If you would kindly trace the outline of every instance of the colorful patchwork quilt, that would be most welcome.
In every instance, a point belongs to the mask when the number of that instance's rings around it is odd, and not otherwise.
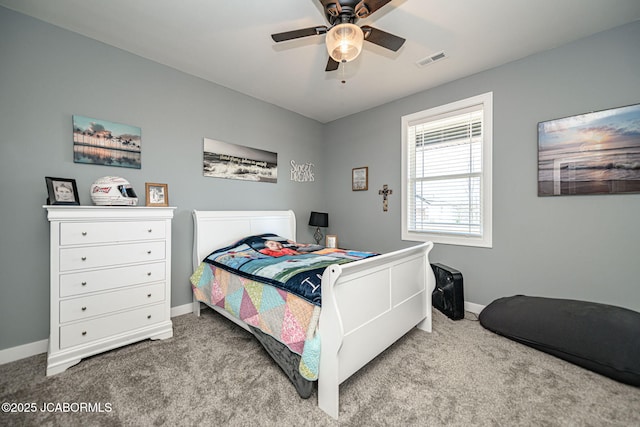
[[[321,299],[321,274],[328,265],[341,264],[376,255],[369,252],[357,252],[299,244],[272,234],[247,237],[233,245],[214,252],[203,261],[191,277],[193,291],[197,300],[222,308],[236,317],[268,334],[284,344],[294,353],[301,355],[299,370],[302,376],[309,380],[316,380],[319,366],[320,344],[317,331]]]
[[[217,267],[249,279],[272,285],[278,288],[295,294],[317,306],[321,306],[321,278],[326,267],[333,264],[343,264],[377,255],[374,253],[348,250],[296,243],[273,234],[264,234],[245,238],[228,247],[216,251],[206,257],[204,261]]]

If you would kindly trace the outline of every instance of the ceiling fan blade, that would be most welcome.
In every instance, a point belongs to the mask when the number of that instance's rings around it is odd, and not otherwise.
[[[299,38],[324,34],[328,31],[326,26],[315,26],[317,27],[312,27],[296,30],[273,34],[271,35],[272,39],[276,42],[280,42]]]
[[[355,8],[356,14],[359,18],[366,18],[391,1],[392,0],[362,0],[357,4]]]
[[[361,27],[364,33],[365,40],[395,52],[400,49],[406,40],[400,37],[369,26],[365,26]]]
[[[328,60],[327,65],[325,69],[326,72],[334,71],[338,69],[340,64],[331,57],[329,57]]]

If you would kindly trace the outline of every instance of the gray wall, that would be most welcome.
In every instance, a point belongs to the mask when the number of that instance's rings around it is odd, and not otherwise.
[[[536,194],[537,162],[536,125],[539,121],[640,102],[640,23],[628,25],[325,125],[202,80],[0,7],[0,248],[0,350],[48,338],[49,271],[48,224],[43,206],[46,198],[44,175],[77,179],[82,204],[91,204],[88,189],[96,178],[107,175],[125,176],[142,196],[145,182],[168,183],[170,204],[178,207],[174,221],[172,307],[189,303],[191,296],[187,279],[191,270],[192,209],[293,209],[298,217],[298,239],[310,241],[312,230],[306,224],[310,209],[330,212],[330,232],[338,235],[341,246],[386,251],[412,244],[400,240],[400,116],[488,91],[494,91],[494,248],[482,249],[437,245],[431,259],[459,268],[464,273],[467,301],[483,305],[500,296],[520,293],[601,301],[640,310],[640,229],[637,225],[640,195],[538,198]],[[142,127],[142,170],[73,164],[71,117],[75,114],[130,124]],[[202,177],[202,137],[279,152],[280,171],[278,184],[250,183]],[[289,161],[315,163],[316,182],[298,184],[289,180]],[[351,168],[369,166],[369,192],[351,192]],[[387,183],[394,191],[388,212],[383,214],[377,190]]]
[[[493,218],[493,249],[436,245],[431,260],[453,266],[463,272],[466,301],[484,305],[499,297],[521,294],[586,300],[618,305],[640,311],[640,194],[627,195],[573,196],[541,198],[537,196],[537,122],[640,102],[640,22],[636,22],[445,85],[327,124],[325,136],[332,174],[328,176],[328,204],[331,215],[331,228],[343,245],[385,251],[412,244],[400,240],[400,148],[401,116],[490,91],[494,93]],[[350,188],[350,169],[369,165],[369,192],[352,192]],[[389,212],[382,213],[382,201],[377,192],[386,183],[395,192],[390,197]]]
[[[109,175],[123,176],[130,181],[144,205],[144,182],[168,183],[170,205],[176,206],[173,237],[172,306],[187,304],[192,300],[188,279],[191,267],[192,224],[191,209],[229,210],[240,209],[293,209],[298,217],[298,239],[311,241],[313,231],[307,224],[310,210],[325,209],[322,187],[324,158],[322,124],[296,114],[100,43],[0,7],[0,201],[0,350],[44,339],[49,335],[49,231],[44,206],[47,195],[44,176],[76,178],[82,204],[90,205],[89,187],[99,177]],[[142,169],[75,164],[72,155],[72,118],[76,114],[142,127]],[[245,182],[204,177],[202,173],[203,137],[264,149],[278,153],[279,175],[277,184]],[[290,160],[315,163],[316,182],[298,183],[289,180]]]

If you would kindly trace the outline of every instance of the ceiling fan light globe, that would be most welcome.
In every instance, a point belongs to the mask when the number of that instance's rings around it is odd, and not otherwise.
[[[338,62],[349,62],[356,58],[361,52],[364,40],[364,34],[360,27],[354,24],[348,23],[342,23],[333,27],[327,32],[326,39],[327,50],[332,59]]]

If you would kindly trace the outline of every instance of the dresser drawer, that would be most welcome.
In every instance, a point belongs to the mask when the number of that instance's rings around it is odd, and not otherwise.
[[[147,264],[122,267],[117,267],[106,269],[63,274],[60,275],[60,284],[59,293],[60,297],[66,297],[85,294],[91,292],[108,290],[128,286],[160,281],[164,281],[166,268],[165,261]]]
[[[165,259],[165,241],[158,241],[156,242],[145,242],[119,245],[99,246],[94,246],[60,249],[60,263],[59,267],[61,272],[75,270],[110,266],[140,262],[161,260]]]
[[[165,304],[158,304],[107,316],[97,318],[60,327],[60,349],[83,344],[147,326],[150,326],[163,320],[167,320],[164,313],[166,309]]]
[[[73,222],[60,224],[60,245],[94,244],[100,243],[126,242],[139,240],[158,239],[162,239],[166,237],[165,223],[162,221],[139,221],[135,222],[117,221],[111,222]]]
[[[60,301],[60,322],[62,323],[110,313],[113,312],[163,301],[165,297],[164,287],[165,283],[158,283],[156,284],[132,288],[126,288],[118,291],[82,297],[63,300]]]

